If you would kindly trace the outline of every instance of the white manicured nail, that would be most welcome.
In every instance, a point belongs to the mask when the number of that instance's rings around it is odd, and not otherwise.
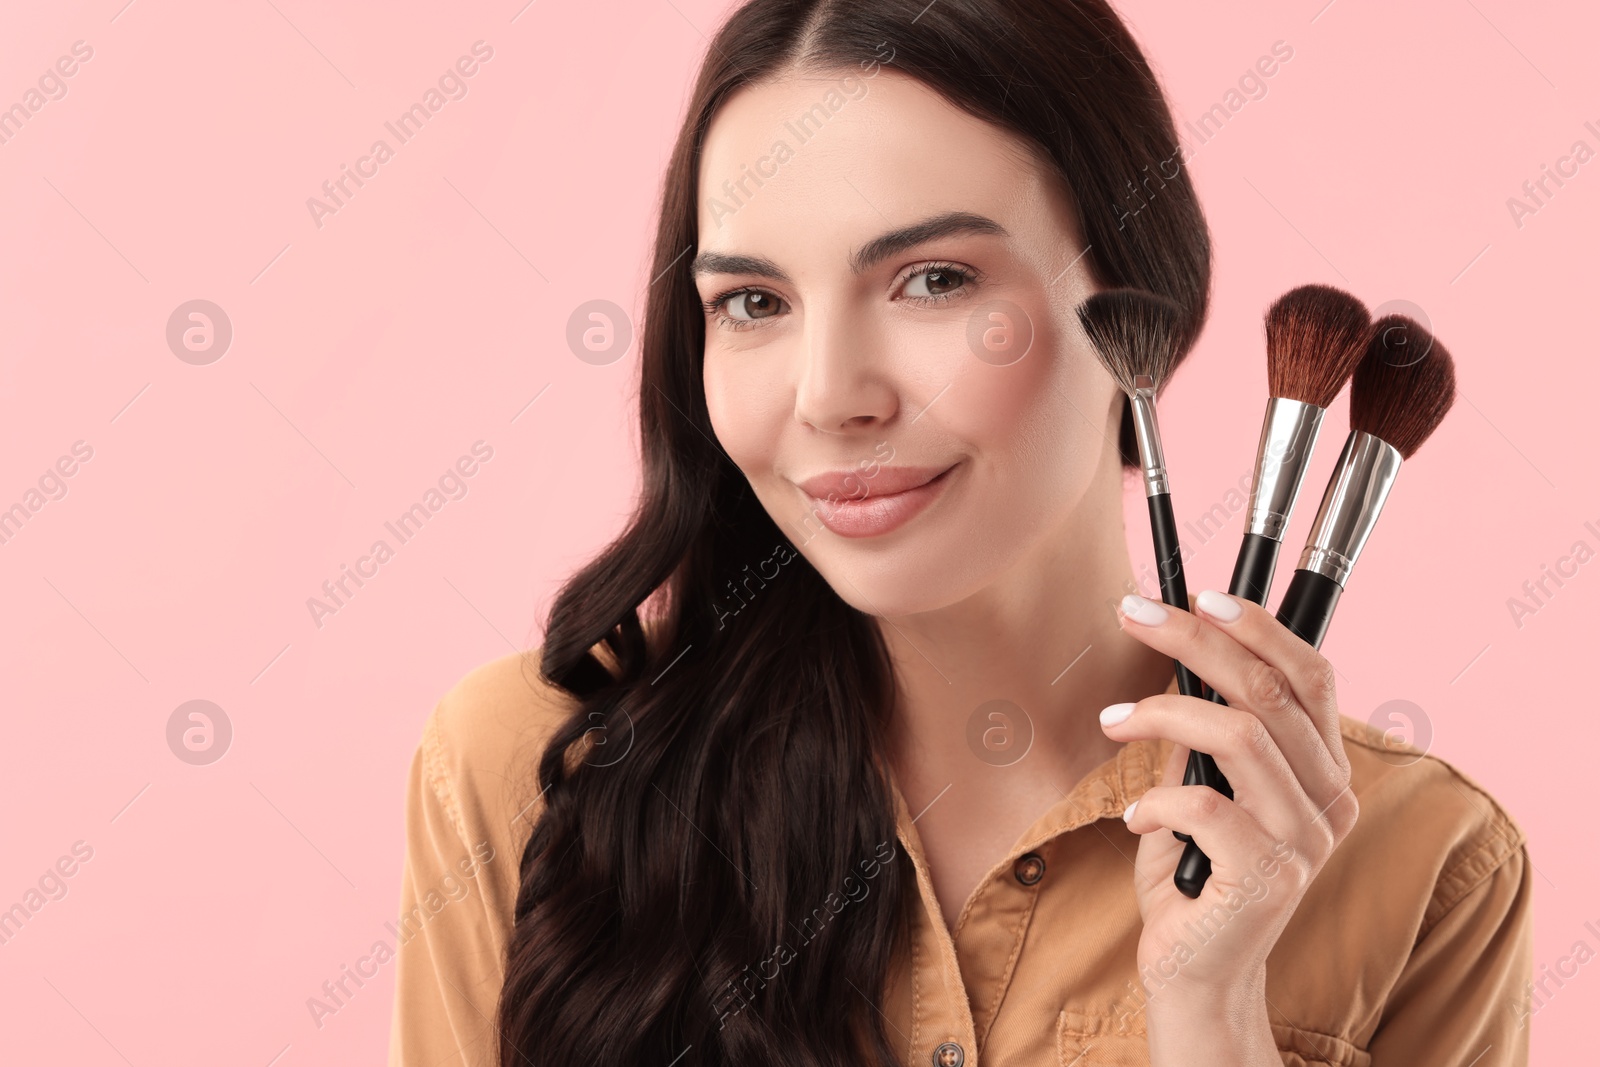
[[[1196,608],[1223,622],[1232,622],[1238,620],[1243,614],[1242,605],[1235,599],[1218,591],[1207,589],[1196,595]]]
[[[1112,704],[1101,711],[1099,717],[1103,726],[1114,725],[1123,721],[1129,717],[1135,706],[1132,702]]]
[[[1135,800],[1132,804],[1129,805],[1123,814],[1123,816],[1125,823],[1130,820],[1139,801]]]
[[[1136,622],[1153,626],[1161,623],[1169,616],[1166,608],[1161,604],[1133,594],[1127,594],[1123,599],[1121,607],[1124,615]]]

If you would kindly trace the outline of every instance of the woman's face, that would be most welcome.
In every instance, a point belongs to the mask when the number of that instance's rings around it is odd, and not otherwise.
[[[1022,140],[952,106],[914,79],[879,66],[871,77],[860,73],[792,75],[735,93],[713,118],[701,163],[696,285],[707,305],[703,384],[716,437],[780,528],[847,603],[874,615],[899,617],[956,603],[1004,578],[1026,584],[1030,559],[1071,542],[1074,521],[1108,521],[1104,508],[1079,510],[1092,484],[1106,487],[1120,510],[1120,469],[1115,446],[1121,398],[1075,319],[1074,307],[1095,290],[1070,202]]]

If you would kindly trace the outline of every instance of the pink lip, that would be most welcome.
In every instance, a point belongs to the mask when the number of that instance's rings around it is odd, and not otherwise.
[[[842,536],[855,538],[883,535],[908,522],[940,495],[950,480],[946,475],[957,466],[942,468],[881,467],[871,477],[860,471],[832,472],[815,476],[797,484],[813,501],[812,514],[831,531]]]

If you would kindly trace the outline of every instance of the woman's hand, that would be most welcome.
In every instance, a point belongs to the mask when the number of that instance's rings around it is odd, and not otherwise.
[[[1131,830],[1142,835],[1135,865],[1136,890],[1144,925],[1138,950],[1153,1064],[1194,1062],[1195,1042],[1232,1063],[1281,1063],[1266,1020],[1265,960],[1313,879],[1356,822],[1359,805],[1349,788],[1350,768],[1341,739],[1333,671],[1328,661],[1259,605],[1209,589],[1195,597],[1196,614],[1131,595],[1122,601],[1122,630],[1186,665],[1228,701],[1227,706],[1176,694],[1160,694],[1102,711],[1102,727],[1112,739],[1166,738],[1176,743],[1158,786],[1151,787],[1124,815]],[[1172,877],[1185,845],[1168,831],[1189,833],[1212,861],[1212,873],[1199,897],[1191,899],[1178,892]],[[1235,793],[1231,801],[1207,786],[1181,785],[1190,749],[1211,754]]]

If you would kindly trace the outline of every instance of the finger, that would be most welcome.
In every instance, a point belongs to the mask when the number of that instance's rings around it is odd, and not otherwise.
[[[1193,669],[1232,706],[1255,713],[1263,722],[1299,779],[1306,783],[1326,781],[1332,785],[1311,792],[1320,805],[1331,803],[1348,778],[1348,763],[1339,733],[1337,704],[1330,702],[1314,711],[1301,705],[1292,675],[1304,669],[1304,653],[1322,658],[1258,606],[1238,598],[1207,591],[1208,606],[1217,606],[1214,597],[1241,608],[1239,619],[1231,623],[1131,596],[1124,599],[1123,629]],[[1239,639],[1254,636],[1255,629],[1276,630],[1300,647],[1293,658],[1273,661]],[[1270,641],[1256,642],[1268,657],[1278,655],[1283,647]],[[1335,749],[1328,747],[1331,728]],[[1246,608],[1254,608],[1258,615],[1253,618]]]
[[[1180,785],[1185,783],[1190,752],[1188,745],[1174,743],[1158,779],[1161,784]],[[1187,843],[1188,839],[1186,835],[1179,839]]]
[[[1320,834],[1330,851],[1335,840],[1330,826],[1317,828],[1319,808],[1287,762],[1261,720],[1251,712],[1165,692],[1131,704],[1112,705],[1102,712],[1102,728],[1107,735],[1119,741],[1162,737],[1212,755],[1239,800],[1264,826],[1286,839],[1302,839],[1308,834]]]
[[[1174,743],[1159,778],[1160,783],[1171,785],[1182,784],[1186,771],[1190,750],[1188,746],[1180,743]]]
[[[1194,600],[1198,613],[1263,661],[1277,668],[1293,694],[1294,699],[1313,721],[1336,762],[1345,767],[1348,763],[1341,736],[1336,697],[1336,677],[1332,665],[1314,648],[1280,622],[1264,607],[1251,601],[1214,590],[1202,590]]]
[[[1265,862],[1285,863],[1297,856],[1294,847],[1271,833],[1239,805],[1207,786],[1152,786],[1124,813],[1128,829],[1140,835],[1164,828],[1188,833],[1211,861],[1213,874],[1207,884],[1223,889],[1239,882],[1246,875],[1261,871]]]
[[[1281,673],[1270,680],[1288,684],[1305,715],[1264,716],[1270,730],[1280,723],[1298,726],[1303,721],[1311,722],[1323,742],[1325,751],[1337,770],[1322,788],[1308,789],[1337,839],[1341,839],[1355,824],[1358,808],[1351,788],[1351,768],[1343,741],[1337,702],[1335,673],[1329,661],[1258,603],[1213,590],[1203,590],[1193,601],[1200,615],[1256,654],[1259,661],[1276,663]],[[1302,775],[1302,784],[1311,781]]]

